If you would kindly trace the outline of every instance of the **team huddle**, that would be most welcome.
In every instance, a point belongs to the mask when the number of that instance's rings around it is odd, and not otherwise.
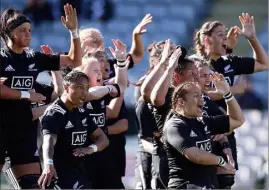
[[[77,10],[67,3],[64,7],[65,16],[61,16],[61,23],[70,31],[71,41],[69,52],[54,53],[48,45],[41,45],[42,53],[31,50],[31,21],[19,11],[11,8],[4,11],[1,15],[0,33],[3,45],[0,52],[0,75],[1,79],[0,86],[1,117],[0,124],[0,166],[11,185],[16,189],[34,189],[38,188],[59,189],[125,189],[122,178],[125,174],[126,157],[125,148],[126,140],[124,134],[128,129],[127,111],[123,96],[129,85],[135,85],[136,109],[136,119],[138,126],[138,145],[135,175],[135,189],[215,189],[231,189],[238,169],[236,143],[234,130],[244,124],[244,114],[233,95],[245,92],[241,85],[237,85],[241,75],[264,71],[268,69],[268,57],[256,36],[254,18],[244,13],[239,18],[243,28],[233,26],[226,35],[226,26],[218,21],[206,22],[196,33],[194,40],[196,54],[187,57],[187,49],[168,40],[150,43],[145,51],[142,35],[147,32],[146,26],[153,22],[153,17],[148,13],[133,30],[131,48],[129,53],[125,44],[119,40],[112,40],[114,47],[108,47],[113,57],[108,59],[100,30],[94,28],[78,29]],[[129,83],[128,78],[128,69],[139,66],[147,50],[149,57],[149,68],[145,75],[136,83]],[[253,51],[253,57],[243,57],[232,55],[232,51],[240,34],[248,40]],[[48,71],[52,80],[49,86],[37,82],[38,73]]]

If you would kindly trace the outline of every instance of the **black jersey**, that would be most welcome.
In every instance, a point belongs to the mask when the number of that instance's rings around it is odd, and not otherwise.
[[[90,139],[88,138],[97,128],[93,122],[88,113],[89,110],[82,108],[76,108],[72,112],[68,110],[63,102],[59,98],[47,109],[44,115],[41,120],[41,127],[43,135],[48,134],[53,134],[57,135],[57,141],[54,148],[54,155],[53,159],[56,170],[66,171],[65,169],[71,168],[84,171],[84,158],[77,157],[73,155],[73,150],[77,148],[85,147],[89,146],[87,142]]]
[[[255,62],[254,58],[249,58],[232,55],[227,55],[229,56],[224,56],[220,57],[217,61],[211,61],[210,66],[211,64],[211,69],[218,72],[219,73],[223,74],[226,80],[230,86],[233,86],[236,80],[236,76],[238,75],[247,74],[252,74],[254,71]],[[215,102],[226,110],[226,105],[224,100],[220,100]]]
[[[210,188],[212,183],[211,178],[212,167],[216,166],[209,166],[196,164],[187,159],[183,154],[185,149],[192,147],[198,147],[198,148],[206,151],[211,152],[211,138],[210,140],[212,134],[221,134],[225,133],[229,131],[229,116],[224,115],[220,116],[210,117],[212,116],[204,117],[201,119],[189,119],[182,116],[176,113],[174,113],[172,117],[166,122],[164,129],[164,147],[168,157],[169,169],[169,183],[168,188],[182,187],[186,184],[190,183],[201,187],[205,187]]]
[[[114,63],[115,64],[117,64],[117,60],[114,58],[110,58],[109,60],[108,58],[109,65],[110,63],[110,68],[109,79],[115,77]],[[134,64],[133,59],[131,55],[132,54],[128,54],[128,57],[130,57],[130,60],[129,69],[133,68]]]
[[[125,149],[126,141],[125,132],[123,132],[123,133],[111,135],[108,135],[109,143],[110,141],[109,147],[108,147],[111,159],[111,164],[110,164],[113,174],[119,176],[125,176],[126,162],[126,153]],[[124,102],[123,100],[122,104],[118,117],[114,119],[107,119],[107,126],[110,126],[114,124],[118,121],[122,119],[127,119],[128,121],[128,111]]]
[[[220,110],[218,105],[207,96],[208,95],[203,94],[204,103],[203,110],[203,115],[206,116],[211,116],[224,115],[224,113]]]
[[[44,102],[44,104],[38,103],[32,103],[32,108],[37,107],[51,103],[52,94],[54,90],[55,89],[51,86],[45,85],[46,84],[41,84],[37,82],[35,82],[34,85],[34,89],[36,93],[39,93],[46,97],[46,100],[42,101]]]
[[[174,91],[174,89],[173,87],[169,87],[168,91],[165,98],[165,104],[159,107],[153,106],[150,104],[148,104],[149,107],[152,112],[156,122],[158,130],[162,133],[162,128],[163,130],[164,123],[169,112],[171,108],[172,99],[172,95]]]
[[[27,91],[34,88],[34,84],[36,80],[39,73],[46,70],[59,70],[60,62],[60,57],[56,55],[46,55],[39,52],[34,52],[30,50],[29,51],[25,51],[21,54],[17,54],[8,49],[1,48],[0,53],[0,63],[1,61],[0,70],[0,77],[6,77],[7,79],[4,84],[9,87],[13,89],[22,91],[23,90]],[[1,122],[4,126],[15,126],[19,125],[18,129],[22,129],[29,126],[32,121],[31,102],[24,100],[0,100],[1,107],[5,111],[1,113]],[[20,125],[23,123],[25,125]],[[11,128],[13,127],[6,127]]]
[[[153,143],[153,133],[157,128],[156,122],[152,113],[149,108],[149,103],[145,102],[146,101],[139,99],[136,105],[136,116],[138,124],[138,137],[139,151],[144,151],[141,141],[141,139],[143,139]]]
[[[96,100],[93,100],[84,104],[84,108],[90,110],[89,114],[91,119],[95,123],[97,127],[99,127],[104,130],[104,129],[106,126],[106,107],[109,103],[110,95],[108,95],[110,94],[106,95],[100,99]]]

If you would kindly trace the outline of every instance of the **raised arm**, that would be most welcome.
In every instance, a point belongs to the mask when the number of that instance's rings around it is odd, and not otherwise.
[[[230,91],[230,89],[229,85],[225,80],[223,75],[221,74],[216,73],[212,73],[212,80],[216,88],[216,90],[219,94],[223,96],[226,102],[227,108],[227,115],[229,116],[230,130],[231,131],[241,126],[245,121],[244,116],[240,107],[238,103]]]
[[[82,56],[80,40],[79,36],[77,16],[76,9],[71,6],[73,5],[67,4],[64,7],[65,13],[65,17],[62,16],[61,19],[62,22],[65,27],[69,29],[71,36],[71,44],[70,49],[68,55],[60,55],[60,65],[61,67],[65,67],[69,66],[73,68],[80,66],[82,61]]]
[[[154,87],[166,70],[167,66],[167,60],[170,54],[171,41],[170,40],[166,40],[165,43],[164,48],[162,52],[161,59],[160,61],[149,74],[145,79],[141,87],[141,94],[144,100],[148,101],[149,103],[151,100],[151,94]]]
[[[136,64],[140,62],[143,59],[144,55],[144,45],[143,40],[141,36],[142,34],[146,33],[147,29],[146,31],[145,27],[152,22],[152,17],[150,14],[146,14],[144,18],[142,20],[135,28],[133,31],[132,40],[132,45],[129,53],[132,55],[133,60],[134,64]]]
[[[176,66],[178,62],[178,60],[181,54],[181,50],[179,47],[178,49],[174,51],[169,60],[169,64],[167,68],[162,76],[153,89],[151,94],[150,99],[153,105],[158,107],[164,105],[165,103],[165,98],[167,93],[170,86],[170,83]]]
[[[128,70],[130,62],[129,58],[128,57],[122,67],[122,64],[123,63],[117,63],[117,65],[115,63],[114,67],[116,75],[115,79],[115,83],[119,85],[121,93],[121,96],[117,98],[112,99],[108,106],[107,107],[107,118],[111,118],[110,119],[118,117],[122,104],[123,100],[124,92],[127,87],[128,83]],[[115,58],[118,60],[117,57],[118,56],[117,53]],[[117,66],[119,65],[121,65],[121,66]]]
[[[109,94],[113,97],[117,97],[120,92],[118,90],[114,85],[107,85],[103,86],[98,86],[89,88],[88,94],[86,99],[88,99],[85,101],[97,100],[103,97],[108,94]]]
[[[247,87],[247,82],[244,75],[240,75],[236,80],[234,85],[229,87],[231,88],[230,89],[231,93],[235,95],[239,94],[243,94],[245,91]],[[212,99],[214,101],[223,99],[223,96],[219,94],[216,94],[215,91],[209,91],[205,93],[211,98],[209,99]]]
[[[253,51],[253,57],[255,60],[254,72],[258,72],[267,70],[268,68],[269,61],[268,56],[265,50],[262,46],[256,35],[254,20],[254,17],[252,16],[250,17],[248,13],[243,13],[242,16],[239,16],[239,19],[242,25],[242,30],[238,27],[237,27],[240,34],[244,36],[248,41]]]

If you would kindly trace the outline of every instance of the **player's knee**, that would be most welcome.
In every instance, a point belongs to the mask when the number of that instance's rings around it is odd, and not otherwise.
[[[19,186],[23,189],[36,189],[38,188],[39,190],[38,181],[38,180],[40,176],[39,174],[29,174],[21,176],[18,180]]]
[[[235,182],[234,177],[234,175],[227,174],[225,175],[218,175],[218,181],[220,190],[221,189],[231,189],[232,186]]]

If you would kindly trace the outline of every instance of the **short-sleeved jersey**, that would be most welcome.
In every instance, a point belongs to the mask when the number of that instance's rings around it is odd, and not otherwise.
[[[187,159],[183,154],[187,148],[196,147],[202,150],[210,152],[212,151],[211,144],[211,134],[220,134],[225,133],[229,131],[229,117],[225,115],[212,117],[212,116],[204,117],[200,119],[189,119],[178,114],[174,113],[172,117],[167,121],[164,127],[164,148],[167,153],[168,158],[169,170],[169,186],[174,188],[175,184],[178,186],[185,184],[189,181],[189,183],[201,186],[210,186],[212,182],[211,181],[211,174],[213,166],[209,166],[196,164]]]
[[[97,129],[96,125],[92,121],[90,117],[89,118],[88,110],[83,108],[77,108],[72,111],[69,111],[63,102],[59,99],[49,106],[41,120],[41,129],[43,135],[48,134],[53,134],[57,135],[57,141],[54,148],[54,156],[53,158],[56,171],[59,167],[62,171],[63,168],[73,168],[81,169],[84,165],[84,159],[82,158],[76,157],[72,154],[74,149],[88,146],[89,136]]]
[[[224,56],[220,57],[217,61],[211,61],[210,65],[212,70],[217,72],[223,74],[226,80],[230,86],[233,86],[236,80],[236,76],[238,75],[247,74],[252,74],[254,71],[255,62],[254,58],[249,58],[232,55],[227,55],[229,56]],[[226,110],[226,105],[224,100],[220,100],[215,102]]]
[[[114,58],[110,58],[112,59],[108,59],[108,61],[110,65],[110,69],[109,78],[111,78],[115,77],[114,63],[115,64],[117,64],[117,60]],[[130,57],[130,60],[129,69],[133,68],[134,64],[133,58],[132,58],[131,54],[128,54],[128,57]]]
[[[54,90],[55,89],[51,86],[45,85],[46,84],[41,84],[37,82],[35,82],[34,87],[35,92],[38,93],[39,93],[46,97],[46,100],[42,101],[44,102],[44,104],[38,103],[32,103],[32,108],[37,107],[51,103],[52,94]]]
[[[59,56],[53,55],[46,55],[39,52],[35,52],[31,50],[24,51],[22,54],[17,54],[8,49],[2,48],[0,51],[0,77],[6,77],[7,79],[4,84],[5,85],[13,89],[22,91],[23,90],[27,91],[33,89],[38,75],[41,72],[45,70],[59,70],[60,62]],[[21,129],[28,126],[32,119],[32,113],[30,108],[31,102],[24,100],[0,100],[1,108],[5,111],[1,113],[1,122],[5,126],[12,126],[21,125],[22,122],[26,125],[20,126]]]
[[[102,130],[105,126],[106,128],[106,107],[109,103],[109,101],[110,95],[107,95],[103,97],[102,98],[97,100],[93,100],[84,104],[84,108],[90,110],[89,115],[92,120],[96,125],[96,126],[101,128]]]
[[[173,87],[169,87],[168,91],[165,98],[165,104],[159,107],[153,106],[150,104],[148,104],[149,107],[152,112],[156,122],[158,130],[162,133],[162,128],[163,130],[164,123],[169,112],[171,108],[172,97],[173,91],[174,93],[174,89]]]
[[[141,139],[143,139],[153,143],[153,133],[157,128],[156,122],[152,113],[149,108],[148,103],[141,99],[140,98],[136,105],[136,116],[138,124],[138,134],[139,140],[138,138],[139,144],[139,151],[144,151],[141,141]]]
[[[109,145],[108,149],[110,149],[110,158],[111,162],[110,164],[111,168],[115,174],[116,175],[121,176],[125,176],[126,162],[126,153],[125,149],[126,141],[125,132],[118,134],[108,135],[109,143]],[[108,127],[123,119],[127,119],[128,121],[128,111],[124,102],[123,100],[122,104],[118,117],[113,119],[107,119],[107,125]]]
[[[204,103],[203,110],[203,115],[206,116],[211,116],[224,115],[224,113],[220,110],[218,105],[207,96],[208,95],[203,94]]]

